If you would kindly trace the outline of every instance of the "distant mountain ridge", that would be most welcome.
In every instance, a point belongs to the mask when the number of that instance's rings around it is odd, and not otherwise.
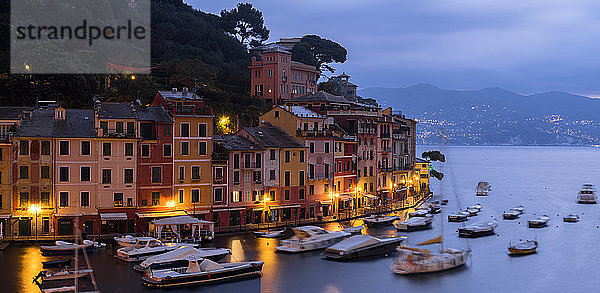
[[[448,137],[448,143],[474,145],[512,145],[516,144],[531,145],[581,145],[600,144],[600,100],[570,93],[554,91],[528,95],[523,95],[497,87],[474,90],[446,90],[424,82],[410,87],[398,88],[373,87],[360,90],[361,96],[375,99],[384,106],[392,106],[419,120],[419,137],[422,143],[434,143],[441,128]]]

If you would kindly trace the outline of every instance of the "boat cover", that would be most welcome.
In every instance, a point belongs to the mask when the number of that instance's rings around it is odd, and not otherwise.
[[[205,250],[197,249],[193,247],[189,246],[184,246],[177,249],[161,254],[153,256],[148,258],[140,264],[143,267],[147,267],[155,263],[159,263],[177,259],[185,259],[189,257],[203,258],[212,255],[216,252],[225,252],[227,249],[213,249]]]
[[[356,249],[373,245],[383,242],[379,239],[368,235],[356,235],[348,238],[328,248],[333,249],[340,251],[351,251]]]
[[[221,269],[225,268],[222,265],[208,259],[204,259],[200,264],[200,269],[203,271],[211,271]]]

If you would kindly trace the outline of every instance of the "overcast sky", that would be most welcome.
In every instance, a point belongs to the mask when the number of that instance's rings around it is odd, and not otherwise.
[[[493,1],[489,0],[423,0],[413,1],[373,0],[260,0],[250,2],[263,13],[266,25],[271,32],[269,41],[275,41],[282,37],[293,37],[314,34],[337,41],[348,50],[348,61],[334,66],[339,70],[335,74],[345,71],[362,88],[375,86],[402,87],[424,82],[448,89],[474,89],[498,86],[521,93],[533,93],[554,90],[566,91],[591,96],[600,96],[600,0],[560,0]],[[184,0],[198,9],[217,14],[223,9],[232,9],[238,1],[224,0]]]

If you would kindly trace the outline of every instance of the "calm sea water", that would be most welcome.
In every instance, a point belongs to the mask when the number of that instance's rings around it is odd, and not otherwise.
[[[265,260],[262,278],[212,286],[177,289],[168,292],[435,292],[584,292],[600,287],[600,279],[597,272],[600,265],[600,205],[579,205],[574,202],[581,183],[592,183],[600,187],[600,149],[577,147],[443,147],[448,161],[442,166],[436,163],[434,168],[447,174],[443,184],[433,182],[434,199],[446,198],[450,201],[443,215],[468,205],[480,203],[484,206],[480,215],[470,218],[468,223],[495,217],[498,221],[497,235],[468,240],[458,238],[456,230],[460,224],[444,221],[443,232],[448,247],[472,248],[472,257],[467,266],[441,273],[413,276],[396,276],[389,271],[392,256],[347,263],[330,262],[320,258],[320,251],[294,255],[275,253],[276,240],[254,238],[250,233],[218,237],[212,245],[233,249],[231,261]],[[0,292],[40,292],[30,282],[41,268],[42,257],[37,246],[14,246],[0,253]],[[139,276],[128,265],[112,259],[113,251],[91,254],[91,259],[101,291],[106,292],[158,292],[163,290],[143,288]],[[537,239],[540,244],[537,254],[517,258],[507,256],[507,243],[521,239]],[[439,235],[442,217],[437,215],[432,230],[407,233],[408,242],[413,244]],[[542,213],[552,217],[548,227],[540,229],[526,228],[526,220]],[[501,212],[518,205],[524,205],[527,212],[518,220],[502,220]],[[488,197],[475,197],[474,188],[479,180],[488,180],[493,188]],[[561,217],[567,213],[578,213],[582,217],[580,223],[563,223]],[[371,235],[389,235],[397,233],[391,227],[367,230]],[[439,147],[419,147],[419,153]],[[339,224],[330,224],[325,228],[338,229]],[[438,246],[432,245],[430,249],[435,250]]]

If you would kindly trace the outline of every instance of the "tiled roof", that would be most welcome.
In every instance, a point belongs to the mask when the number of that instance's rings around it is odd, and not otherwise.
[[[174,99],[179,100],[202,100],[199,96],[194,93],[190,92],[189,91],[185,93],[182,91],[159,91],[159,94],[166,100]]]
[[[299,117],[316,118],[326,118],[326,117],[315,112],[305,107],[301,106],[292,106],[284,108],[286,109],[295,115]]]
[[[330,102],[339,103],[352,104],[352,101],[348,100],[342,96],[338,96],[322,91],[320,91],[314,94],[302,96],[284,101],[287,103],[304,102]]]
[[[128,103],[100,102],[96,104],[96,109],[98,112],[98,117],[101,118],[127,119],[129,118],[134,119],[136,118],[136,114],[133,105]]]
[[[139,107],[137,113],[139,120],[146,121],[163,122],[168,123],[173,122],[172,118],[169,115],[164,108],[160,107]]]
[[[4,106],[0,107],[0,120],[18,120],[21,113],[30,108],[24,107],[17,107]]]
[[[221,143],[222,146],[228,150],[233,151],[241,151],[260,150],[264,150],[263,147],[255,143],[244,137],[236,135],[226,135],[222,136],[214,136],[212,140],[218,143]]]
[[[278,127],[273,126],[266,122],[263,126],[255,127],[245,127],[244,129],[253,137],[259,142],[259,144],[265,147],[283,147],[304,148],[305,146],[296,139],[285,132],[285,131]]]
[[[95,137],[94,116],[94,110],[66,109],[66,120],[54,120],[54,109],[37,109],[32,112],[30,118],[23,120],[14,135],[16,137],[55,137],[72,138]]]

